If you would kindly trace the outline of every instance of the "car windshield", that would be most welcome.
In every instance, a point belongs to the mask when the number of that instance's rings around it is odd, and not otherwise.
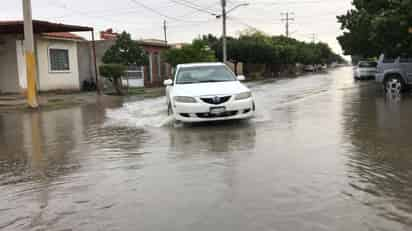
[[[364,68],[370,68],[377,67],[377,63],[375,62],[360,62],[359,65],[359,67]]]
[[[180,68],[176,78],[176,83],[179,84],[204,83],[209,82],[220,82],[235,81],[236,79],[232,72],[228,68],[224,66],[200,66],[196,67],[190,67]]]

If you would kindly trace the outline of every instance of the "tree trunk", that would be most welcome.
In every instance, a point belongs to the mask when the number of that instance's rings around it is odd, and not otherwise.
[[[113,80],[113,84],[117,95],[123,95],[122,86],[121,78],[114,78]]]

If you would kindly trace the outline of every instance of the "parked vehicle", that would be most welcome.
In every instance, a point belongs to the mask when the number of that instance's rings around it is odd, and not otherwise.
[[[382,54],[379,59],[377,67],[376,80],[379,83],[383,84],[385,91],[390,91],[394,88],[399,88],[400,91],[404,90],[410,85],[412,85],[412,57],[403,56],[395,58],[389,57]]]
[[[239,81],[245,80],[245,76],[236,76],[225,64],[219,63],[200,63],[198,64],[183,64],[177,66],[174,81],[170,79],[164,81],[166,87],[168,114],[172,115],[177,121],[186,122],[196,122],[241,119],[247,119],[253,117],[255,112],[255,103],[251,91]]]
[[[304,67],[304,71],[307,72],[315,72],[316,70],[314,65],[307,65]]]
[[[354,69],[354,78],[358,80],[369,79],[375,79],[375,77],[377,70],[377,62],[371,61],[360,61],[356,67]]]

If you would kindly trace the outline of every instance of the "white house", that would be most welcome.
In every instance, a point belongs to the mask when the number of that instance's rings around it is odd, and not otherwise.
[[[41,21],[33,21],[33,25],[35,36],[35,53],[37,60],[37,91],[54,91],[58,90],[71,91],[76,91],[80,90],[78,53],[78,43],[84,39],[69,32],[72,31],[93,31],[93,28],[52,23]],[[9,93],[24,93],[27,86],[26,67],[23,40],[24,40],[23,29],[23,21],[0,21],[0,94]]]

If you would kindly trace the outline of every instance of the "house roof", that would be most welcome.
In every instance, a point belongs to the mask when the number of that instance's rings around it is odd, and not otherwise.
[[[91,27],[86,27],[82,26],[72,25],[57,23],[48,22],[48,21],[33,20],[33,29],[35,34],[45,33],[60,32],[74,32],[87,31],[91,31],[94,29]],[[0,21],[0,34],[20,34],[24,33],[24,23],[21,19],[20,21]]]
[[[164,48],[168,48],[171,47],[167,44],[166,44],[164,40],[145,39],[144,39],[140,40],[135,40],[140,46],[145,47],[153,47]],[[96,43],[115,43],[115,40],[108,40],[105,39],[101,40],[97,40]]]
[[[43,36],[47,37],[63,39],[74,40],[86,40],[86,39],[80,36],[73,33],[67,32],[51,32],[49,33],[42,33]]]

